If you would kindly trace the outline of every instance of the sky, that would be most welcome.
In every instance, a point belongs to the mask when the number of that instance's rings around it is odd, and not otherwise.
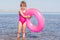
[[[35,8],[41,11],[42,12],[60,12],[60,0],[23,0],[25,1],[26,1],[27,5],[27,8]],[[19,8],[20,4],[20,3],[22,0],[0,0],[0,10],[14,10],[18,11],[20,7]]]

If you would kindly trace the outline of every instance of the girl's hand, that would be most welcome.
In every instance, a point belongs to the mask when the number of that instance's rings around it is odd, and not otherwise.
[[[33,17],[29,15],[26,17],[30,18]]]

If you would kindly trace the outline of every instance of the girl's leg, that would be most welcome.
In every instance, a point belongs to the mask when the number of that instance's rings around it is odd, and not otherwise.
[[[22,28],[22,24],[19,20],[18,25],[18,31],[17,36],[17,40],[20,40],[20,32]]]
[[[26,30],[26,21],[23,25],[22,33],[23,35],[22,36],[22,40],[25,40],[25,36]]]

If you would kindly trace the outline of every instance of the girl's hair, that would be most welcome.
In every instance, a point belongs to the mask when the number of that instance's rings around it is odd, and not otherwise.
[[[23,3],[24,5],[25,3],[25,8],[27,6],[25,1],[22,1],[20,5],[21,8]]]

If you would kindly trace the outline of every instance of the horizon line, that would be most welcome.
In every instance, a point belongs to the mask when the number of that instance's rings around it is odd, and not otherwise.
[[[0,10],[0,12],[18,12],[18,10]],[[44,13],[60,13],[60,12],[41,12]]]

